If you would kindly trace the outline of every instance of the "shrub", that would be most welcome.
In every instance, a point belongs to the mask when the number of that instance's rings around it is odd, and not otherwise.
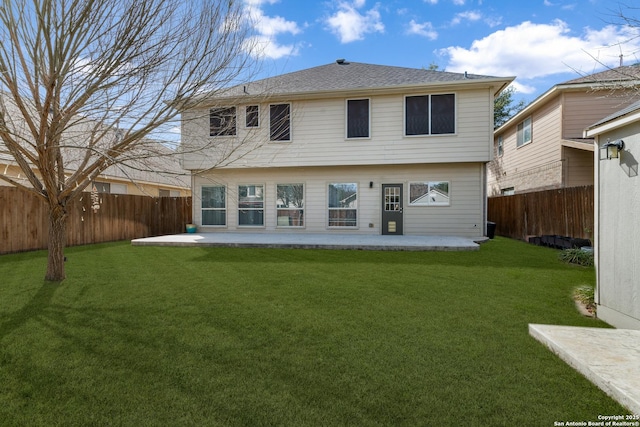
[[[571,249],[566,249],[560,252],[559,257],[563,262],[569,263],[576,264],[584,266],[594,266],[594,257],[592,252],[586,251],[579,248],[573,248]]]

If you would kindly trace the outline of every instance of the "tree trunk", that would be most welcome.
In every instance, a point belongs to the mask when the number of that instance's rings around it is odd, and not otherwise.
[[[64,253],[64,249],[66,245],[66,225],[67,215],[63,206],[56,206],[50,209],[49,221],[48,244],[48,259],[47,270],[45,278],[48,281],[61,281],[65,279]]]

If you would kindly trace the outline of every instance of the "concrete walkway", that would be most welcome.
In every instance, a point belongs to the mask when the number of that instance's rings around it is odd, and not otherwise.
[[[611,329],[529,324],[529,334],[545,345],[567,363],[628,409],[633,414],[640,415],[640,330]]]
[[[132,245],[177,246],[198,246],[243,247],[329,249],[381,250],[404,251],[471,251],[479,249],[479,244],[472,239],[449,236],[410,236],[316,233],[277,233],[213,232],[211,233],[190,233],[144,238],[132,240]]]

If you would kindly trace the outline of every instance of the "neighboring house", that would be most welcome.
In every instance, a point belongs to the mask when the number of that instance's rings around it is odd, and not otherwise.
[[[640,65],[621,67],[575,79],[556,85],[539,97],[497,129],[494,133],[494,159],[488,164],[488,195],[492,196],[587,185],[593,185],[593,140],[583,136],[583,130],[588,126],[633,102],[634,87],[640,83]]]
[[[344,232],[371,234],[448,235],[480,238],[485,234],[486,214],[486,163],[492,158],[493,98],[512,81],[514,77],[497,77],[356,63],[339,60],[333,63],[237,86],[193,100],[182,111],[182,148],[193,153],[184,155],[182,166],[193,172],[194,221],[203,231]]]
[[[125,153],[132,158],[108,168],[86,187],[86,191],[95,191],[102,193],[145,195],[156,197],[178,197],[190,195],[190,179],[186,171],[181,169],[177,154],[170,149],[153,140],[145,140],[147,155],[136,158],[130,153]],[[87,141],[96,129],[105,128],[104,124],[88,119],[76,121],[78,122],[65,133],[65,143],[69,146],[62,148],[65,161],[66,173],[69,177],[81,163],[86,150]],[[24,128],[24,122],[19,121],[22,116],[15,105],[0,91],[0,110],[3,114],[2,119],[8,123],[10,128],[27,141],[29,137]],[[7,147],[0,140],[0,174],[5,176],[21,184],[30,185],[24,174],[8,151]],[[118,131],[107,127],[105,133],[117,138]],[[0,186],[11,186],[10,182],[0,179]],[[81,149],[71,149],[75,143]]]
[[[148,160],[143,164],[136,165],[136,162],[131,162],[129,166],[125,164],[110,167],[86,188],[87,192],[94,190],[100,193],[143,195],[155,197],[185,197],[191,194],[188,177],[182,176],[184,172],[181,168],[175,155],[164,158],[153,159],[151,167]],[[20,182],[28,183],[24,175],[11,156],[3,152],[3,146],[0,142],[0,173]],[[7,182],[0,179],[0,186],[11,186]],[[74,171],[70,168],[66,174],[70,175]]]
[[[637,217],[640,210],[640,178],[638,174],[638,164],[640,160],[640,102],[636,102],[628,107],[590,126],[584,134],[588,137],[595,137],[595,144],[598,148],[595,158],[595,249],[596,270],[597,274],[596,297],[598,317],[618,328],[640,329],[640,238],[640,222]],[[618,151],[618,158],[608,158],[605,145],[618,143],[623,142],[623,149]]]

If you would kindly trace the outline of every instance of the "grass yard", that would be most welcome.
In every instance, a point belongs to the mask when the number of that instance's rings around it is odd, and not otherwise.
[[[90,425],[155,426],[428,426],[551,426],[557,421],[597,420],[597,416],[628,413],[623,408],[528,335],[528,323],[607,327],[604,323],[579,315],[571,298],[573,287],[595,282],[594,268],[568,265],[558,261],[558,251],[498,237],[475,252],[388,252],[219,248],[132,247],[128,242],[68,248],[67,280],[57,285],[44,283],[46,252],[35,252],[0,256],[0,426],[79,426]]]

